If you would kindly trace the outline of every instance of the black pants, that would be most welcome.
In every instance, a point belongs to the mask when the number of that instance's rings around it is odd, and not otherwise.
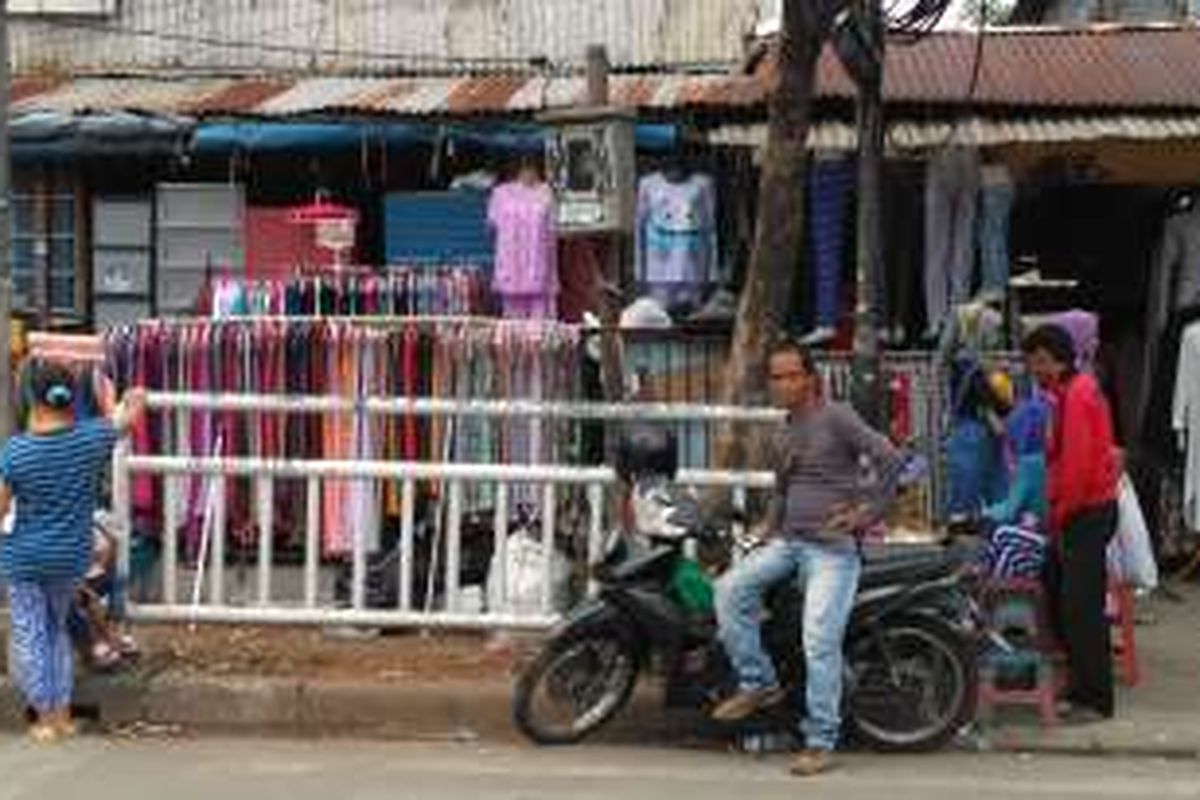
[[[1105,612],[1107,587],[1106,551],[1117,522],[1117,507],[1114,502],[1083,511],[1069,520],[1048,564],[1047,578],[1053,618],[1061,641],[1066,645],[1070,675],[1069,700],[1075,704],[1089,707],[1107,717],[1114,713],[1114,698],[1110,627]]]

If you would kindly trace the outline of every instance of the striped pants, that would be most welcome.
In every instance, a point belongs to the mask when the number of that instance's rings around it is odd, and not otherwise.
[[[26,581],[10,583],[9,588],[11,622],[9,664],[10,677],[29,705],[40,714],[69,706],[73,690],[73,652],[67,626],[67,615],[74,599],[75,583],[72,579],[43,582]]]

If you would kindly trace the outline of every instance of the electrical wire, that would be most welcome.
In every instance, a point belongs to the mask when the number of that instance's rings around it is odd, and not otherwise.
[[[917,41],[933,33],[942,20],[952,4],[953,0],[892,0],[891,4],[885,4],[884,9],[885,24],[891,36],[908,42]]]

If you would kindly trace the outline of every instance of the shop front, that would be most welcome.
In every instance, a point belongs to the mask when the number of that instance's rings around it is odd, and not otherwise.
[[[55,222],[53,202],[41,203],[40,227],[52,262],[74,230],[76,308],[98,324],[192,314],[268,317],[491,316],[574,326],[599,309],[601,291],[617,290],[630,339],[625,362],[642,397],[703,402],[716,399],[753,232],[768,63],[743,74],[613,75],[611,98],[636,119],[629,222],[619,238],[568,231],[542,111],[581,104],[583,86],[525,75],[494,78],[196,81],[169,93],[140,79],[82,79],[21,100],[19,112],[77,110],[82,97],[106,96],[134,108],[138,97],[169,97],[145,112],[197,119],[184,147],[160,154],[152,168],[102,170],[77,164],[62,174],[81,185],[70,222]],[[1076,309],[1095,322],[1094,362],[1113,398],[1123,441],[1133,450],[1145,420],[1154,354],[1145,349],[1151,278],[1174,202],[1196,177],[1199,97],[1180,79],[1197,36],[1187,31],[1112,31],[1081,33],[1008,33],[989,38],[979,84],[969,83],[975,51],[967,37],[937,36],[889,51],[887,155],[884,178],[885,267],[875,280],[881,338],[895,363],[948,365],[956,354],[1012,350],[1030,323]],[[819,73],[805,216],[806,237],[787,328],[840,364],[853,336],[855,178],[852,86],[826,57]],[[937,439],[950,397],[945,376],[893,369],[886,382],[890,423],[901,438]],[[1034,79],[1038,62],[1068,74],[1071,63],[1091,63],[1093,77],[1051,85]],[[709,430],[687,431],[687,462],[707,462]],[[1152,70],[1137,92],[1113,78],[1134,70]],[[339,222],[305,217],[325,205],[342,210]],[[1127,55],[1147,47],[1165,55],[1150,66]],[[615,286],[600,279],[614,260],[622,266]],[[841,393],[842,369],[829,367],[830,391]],[[44,283],[69,292],[51,265]]]

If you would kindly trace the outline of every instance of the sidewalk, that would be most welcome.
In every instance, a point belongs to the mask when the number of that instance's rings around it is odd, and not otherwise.
[[[1200,668],[1200,587],[1191,584],[1175,587],[1182,601],[1174,601],[1158,593],[1148,601],[1139,603],[1138,616],[1146,622],[1135,628],[1143,681],[1137,688],[1119,690],[1117,716],[1111,721],[1076,727],[1065,725],[1050,729],[1041,727],[1032,713],[998,715],[996,726],[983,732],[983,746],[1002,750],[1059,753],[1132,754],[1155,756],[1200,758],[1200,696],[1196,677]]]
[[[78,701],[106,730],[131,735],[186,735],[210,733],[304,736],[348,735],[413,740],[519,741],[509,717],[513,660],[488,651],[473,637],[408,635],[346,640],[325,637],[314,631],[252,631],[228,628],[202,628],[193,633],[177,628],[142,631],[147,653],[140,668],[113,677],[89,677],[81,682]],[[1200,758],[1200,698],[1194,681],[1200,653],[1200,587],[1186,586],[1181,604],[1159,596],[1142,605],[1141,614],[1153,620],[1137,629],[1144,682],[1139,688],[1122,691],[1116,720],[1079,727],[1041,728],[1034,714],[1024,710],[1000,711],[995,724],[960,743],[980,750]],[[625,713],[598,738],[602,741],[716,745],[698,713],[661,711],[656,686],[644,685]],[[20,717],[12,691],[4,691],[0,719],[6,727],[18,726]]]

